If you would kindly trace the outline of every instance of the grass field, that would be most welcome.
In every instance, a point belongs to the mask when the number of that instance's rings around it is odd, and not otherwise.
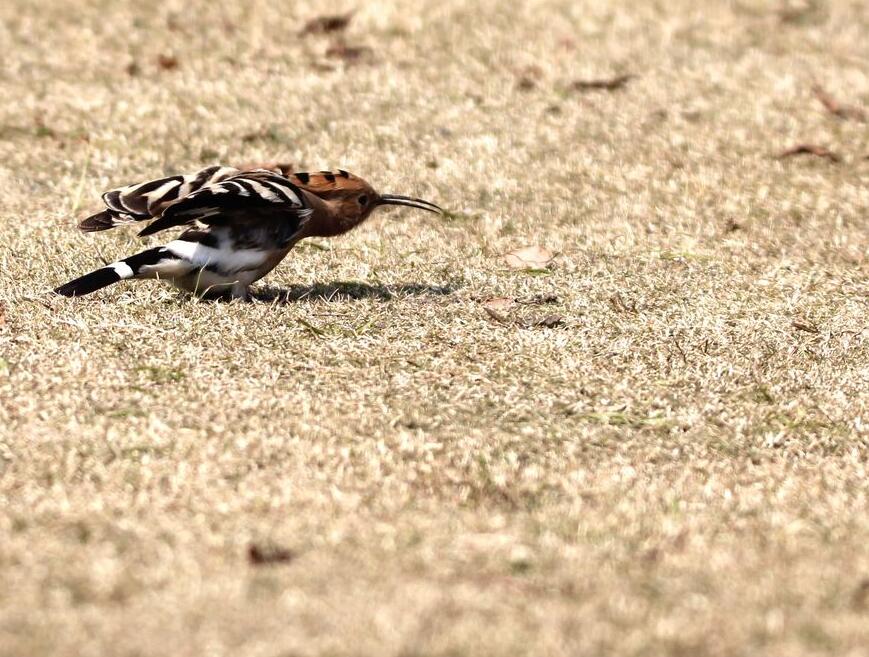
[[[0,656],[614,655],[866,655],[869,635],[869,5],[860,0],[694,2],[430,0],[344,3],[4,1],[0,12]],[[346,167],[385,192],[423,196],[451,210],[447,218],[411,211],[383,211],[347,237],[303,243],[260,287],[253,303],[201,302],[158,282],[123,283],[80,300],[55,297],[51,287],[142,247],[130,229],[85,236],[74,229],[107,188],[216,163],[272,161],[292,161],[298,170]],[[555,258],[542,270],[512,270],[502,255],[529,244],[547,248]],[[321,34],[302,28],[310,19],[355,8],[348,27]],[[803,144],[816,153],[779,155]]]

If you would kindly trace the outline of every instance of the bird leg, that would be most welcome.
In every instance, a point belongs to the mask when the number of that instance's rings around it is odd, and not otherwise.
[[[232,287],[230,294],[232,298],[236,298],[246,302],[251,302],[251,297],[249,288],[246,283],[236,282]]]

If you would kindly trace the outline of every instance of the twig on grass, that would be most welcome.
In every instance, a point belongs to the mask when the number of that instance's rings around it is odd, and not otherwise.
[[[583,80],[576,80],[571,86],[572,89],[578,91],[592,91],[596,90],[613,91],[623,88],[631,80],[636,76],[632,74],[625,74],[611,78]]]
[[[785,150],[777,155],[777,159],[784,159],[795,156],[806,154],[827,159],[835,163],[841,162],[841,157],[837,154],[825,147],[813,144],[804,143],[796,145]]]
[[[861,121],[867,120],[867,113],[858,107],[843,105],[834,98],[819,85],[812,86],[812,91],[815,96],[830,113],[840,118],[848,120],[849,119]]]

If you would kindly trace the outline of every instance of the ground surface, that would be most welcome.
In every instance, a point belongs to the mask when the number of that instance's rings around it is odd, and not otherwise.
[[[346,31],[300,36],[305,21],[348,6],[279,2],[91,2],[6,0],[0,11],[0,655],[221,655],[865,655],[869,639],[869,238],[869,125],[854,108],[869,110],[869,7],[865,2],[624,2],[362,2]],[[73,229],[107,187],[209,164],[286,159],[304,169],[347,167],[386,192],[422,195],[453,210],[448,220],[409,211],[382,212],[351,236],[299,247],[262,285],[255,304],[198,302],[156,282],[120,285],[79,301],[55,298],[50,287],[140,247],[131,230],[83,236]],[[547,272],[512,271],[501,254],[536,243],[557,254]],[[823,146],[840,157],[775,155],[800,144]],[[585,89],[582,81],[635,75],[619,89]],[[830,113],[811,91],[815,83],[849,110]],[[561,326],[534,325],[549,314],[561,316]],[[486,299],[516,299],[487,312]]]

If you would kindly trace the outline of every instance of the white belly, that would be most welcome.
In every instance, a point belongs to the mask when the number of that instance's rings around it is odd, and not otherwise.
[[[197,242],[176,240],[164,245],[168,256],[155,265],[143,267],[138,276],[144,278],[156,278],[169,281],[175,286],[198,295],[224,293],[230,290],[234,296],[246,296],[248,286],[268,273],[286,256],[290,249],[233,249],[226,233],[221,231],[214,235],[218,238],[217,246],[210,246]]]

